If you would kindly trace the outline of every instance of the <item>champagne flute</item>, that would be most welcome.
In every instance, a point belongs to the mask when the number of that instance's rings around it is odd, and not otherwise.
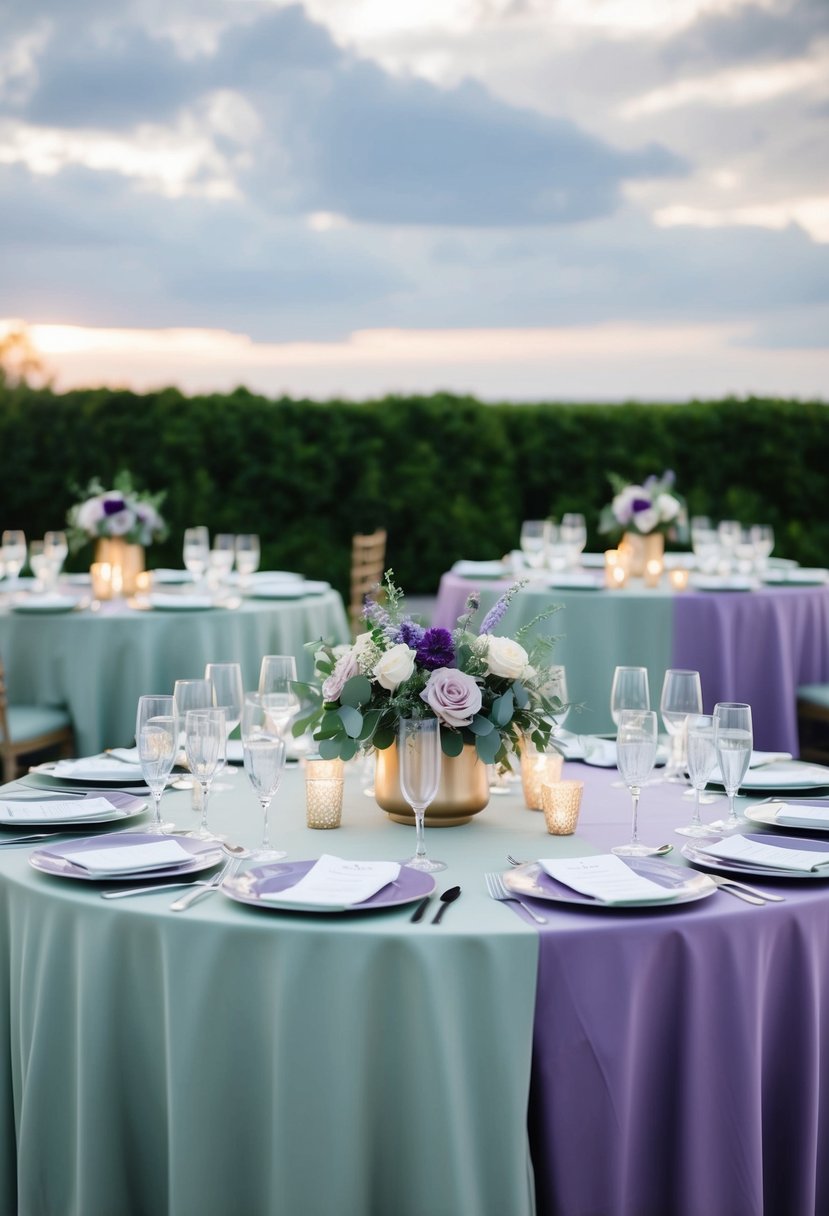
[[[21,530],[5,530],[2,534],[2,555],[7,577],[12,580],[17,578],[26,561],[27,550],[25,533]]]
[[[223,662],[206,664],[204,678],[212,682],[214,692],[214,705],[225,710],[227,740],[240,723],[244,701],[244,690],[240,663]],[[233,787],[226,785],[216,785],[214,788],[226,790]],[[218,773],[226,765],[222,763],[217,770]],[[226,762],[227,748],[224,753]]]
[[[397,740],[401,793],[414,812],[416,828],[416,848],[414,856],[405,863],[410,868],[429,873],[446,869],[446,863],[429,859],[426,853],[424,838],[424,821],[425,811],[437,794],[440,780],[441,766],[440,724],[436,718],[424,719],[411,719],[401,718],[399,724]]]
[[[213,835],[208,829],[207,817],[209,796],[214,776],[224,760],[227,736],[224,709],[214,707],[210,709],[190,710],[185,714],[185,747],[188,766],[195,779],[199,782],[202,792],[202,814],[197,836],[206,839],[214,839]]]
[[[195,584],[199,583],[204,575],[207,568],[210,550],[209,532],[206,526],[198,526],[185,529],[183,547],[183,558],[184,566],[191,575]]]
[[[181,679],[175,681],[173,692],[178,722],[178,736],[177,745],[179,754],[185,751],[185,714],[190,710],[211,708],[215,706],[215,692],[211,681],[206,679]],[[176,785],[181,788],[187,788],[189,783],[180,781]]]
[[[700,674],[694,670],[670,669],[665,672],[660,702],[660,709],[665,728],[671,740],[671,752],[668,764],[663,773],[662,780],[684,784],[684,768],[686,757],[684,734],[686,720],[689,714],[702,714],[703,705]]]
[[[768,564],[768,560],[774,548],[775,541],[773,529],[770,525],[762,524],[754,524],[749,531],[755,554],[755,563],[757,571],[761,575],[765,574]]]
[[[247,589],[251,576],[258,570],[260,563],[260,543],[259,536],[254,534],[240,534],[235,537],[235,562],[237,571],[239,575],[239,583],[240,589]]]
[[[174,697],[167,695],[144,695],[139,698],[137,710],[135,734],[141,768],[146,783],[152,794],[155,810],[153,827],[156,832],[171,831],[174,825],[161,819],[160,805],[165,786],[173,766],[177,748],[178,728]]]
[[[655,761],[657,745],[657,718],[655,710],[626,709],[620,712],[617,737],[617,768],[630,794],[632,803],[632,827],[631,838],[628,844],[613,847],[611,851],[619,856],[645,857],[659,852],[659,846],[646,846],[638,840],[638,808],[641,789],[649,777]]]
[[[717,831],[729,831],[747,823],[745,817],[737,814],[734,805],[735,797],[749,767],[753,743],[751,708],[746,703],[720,702],[714,707],[714,740],[722,778],[729,801],[729,814],[727,820],[714,821],[710,826]]]
[[[259,860],[268,862],[278,860],[286,856],[285,852],[272,849],[269,842],[269,810],[271,802],[278,789],[285,766],[286,750],[285,744],[273,722],[268,694],[248,694],[245,700],[241,723],[245,770],[262,807],[263,817],[263,836],[261,848],[252,855]]]
[[[300,700],[294,689],[294,684],[297,680],[296,660],[293,655],[266,655],[261,659],[258,689],[259,694],[268,694],[271,716],[278,732],[287,745],[287,734],[288,728],[300,709]]]
[[[50,563],[49,577],[51,586],[56,585],[68,554],[68,543],[65,531],[46,531],[43,538],[44,552]]]
[[[622,712],[629,709],[650,710],[648,673],[646,667],[617,666],[614,671],[610,696],[610,713],[617,730]],[[625,782],[620,780],[610,783],[617,788],[623,786]]]
[[[701,837],[715,835],[715,831],[707,825],[702,824],[700,809],[703,791],[716,765],[717,755],[714,739],[714,716],[694,713],[686,718],[687,736],[687,761],[689,776],[695,795],[695,805],[691,824],[674,829],[677,833],[693,837]]]

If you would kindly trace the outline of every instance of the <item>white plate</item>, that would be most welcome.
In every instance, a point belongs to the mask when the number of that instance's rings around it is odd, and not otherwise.
[[[743,877],[766,878],[783,878],[797,881],[806,880],[829,881],[829,866],[825,872],[815,871],[800,871],[744,865],[736,861],[716,857],[702,853],[691,844],[685,844],[681,850],[682,855],[693,865],[702,869],[718,873],[734,874]],[[801,836],[787,837],[780,834],[756,833],[744,833],[749,839],[771,846],[796,849],[808,848],[829,854],[829,839],[818,840]]]
[[[710,575],[699,573],[690,575],[690,584],[694,589],[703,591],[744,592],[749,592],[755,589],[757,585],[755,581],[747,577]]]
[[[254,584],[248,592],[249,599],[271,599],[275,600],[302,598],[309,595],[322,594],[330,589],[330,583],[321,581],[286,581],[269,584]]]
[[[829,767],[797,761],[790,761],[759,766],[748,770],[740,786],[740,791],[769,791],[804,790],[829,787]],[[722,786],[722,781],[711,780],[710,784]]]
[[[0,824],[5,828],[12,828],[24,830],[35,827],[56,827],[66,830],[131,819],[141,814],[148,808],[149,804],[145,798],[139,798],[129,794],[114,791],[105,795],[113,807],[111,814],[96,815],[88,819],[48,818],[29,819],[11,818],[4,810],[0,810]],[[13,794],[8,795],[8,799],[23,806],[31,802],[55,800],[56,795],[35,791],[34,796],[22,798]],[[72,799],[82,811],[85,798],[78,797]],[[86,797],[102,797],[103,793]],[[0,803],[4,800],[0,794]]]
[[[216,605],[213,597],[204,595],[193,595],[187,594],[183,595],[158,593],[148,595],[147,600],[151,608],[162,611],[201,611],[213,609]]]
[[[607,912],[624,912],[630,909],[640,911],[654,907],[661,909],[699,900],[714,894],[717,888],[711,880],[699,881],[703,876],[653,857],[624,857],[624,862],[637,874],[666,887],[666,898],[664,902],[647,901],[618,904],[608,904],[584,895],[552,879],[536,861],[512,868],[501,876],[510,892],[543,900],[564,903],[585,909],[596,909]]]
[[[829,821],[824,825],[818,822],[806,823],[800,825],[778,822],[778,814],[783,810],[789,810],[796,814],[799,806],[807,808],[820,808],[829,813],[829,801],[825,800],[800,800],[795,802],[766,804],[750,806],[742,811],[748,821],[764,827],[775,827],[784,832],[800,832],[829,833]]]
[[[21,599],[13,604],[12,608],[13,612],[34,614],[41,613],[65,613],[72,612],[76,607],[78,602],[74,597],[55,594],[40,596],[33,595],[25,599]]]
[[[822,568],[784,568],[780,569],[767,570],[763,577],[764,584],[772,585],[823,585],[829,581],[829,570]]]
[[[164,585],[177,585],[191,583],[193,582],[193,575],[185,569],[171,568],[159,568],[151,571],[151,575],[153,584]]]
[[[84,769],[81,765],[81,761],[75,762],[79,766],[71,771],[71,775],[62,773],[59,768],[60,761],[54,761],[31,767],[31,772],[44,775],[70,784],[77,783],[85,786],[94,785],[117,787],[134,784],[145,785],[145,780],[140,765],[119,764],[112,767],[111,771],[105,772],[97,768]]]
[[[459,560],[453,565],[452,570],[456,575],[466,578],[499,579],[507,577],[509,573],[501,560],[478,561],[474,560]]]
[[[602,584],[594,574],[576,572],[568,573],[552,574],[548,580],[548,586],[552,588],[590,590],[599,590]]]

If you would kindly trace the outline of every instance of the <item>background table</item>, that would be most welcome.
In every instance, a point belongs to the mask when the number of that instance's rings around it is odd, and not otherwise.
[[[485,896],[484,870],[505,868],[505,852],[526,858],[602,849],[628,836],[629,796],[609,784],[616,773],[570,764],[564,774],[587,782],[579,836],[554,839],[514,795],[497,798],[465,828],[426,831],[429,850],[449,862],[438,889],[460,882],[464,893],[439,926],[409,924],[409,909],[335,917],[261,912],[212,896],[182,915],[169,912],[170,893],[105,904],[87,884],[49,878],[28,868],[25,848],[0,850],[0,1144],[0,1210],[51,1216],[105,1216],[124,1211],[210,1216],[300,1211],[304,1216],[523,1216],[536,1210],[544,1216],[757,1216],[804,1216],[829,1210],[829,1162],[824,1151],[829,1065],[823,1046],[829,1026],[829,887],[824,883],[786,881],[786,903],[755,908],[722,893],[676,910],[578,911],[546,904],[546,931]],[[411,849],[413,830],[390,823],[349,776],[343,828],[326,834],[305,829],[301,777],[294,769],[277,798],[273,836],[297,859],[329,851],[353,858],[403,857]],[[670,829],[690,815],[681,789],[662,785],[644,790],[640,827],[645,840],[682,842]],[[259,838],[259,816],[242,773],[211,808],[211,824],[247,844]],[[169,793],[165,808],[182,826],[195,824],[187,793]]]
[[[205,611],[135,611],[122,602],[101,605],[100,610],[53,614],[0,611],[0,649],[5,667],[11,702],[66,705],[74,722],[78,755],[89,755],[114,746],[131,745],[134,739],[135,709],[140,694],[172,692],[175,679],[202,677],[206,662],[239,661],[247,690],[257,687],[260,661],[263,654],[284,653],[296,655],[300,679],[312,676],[313,658],[303,646],[321,636],[334,642],[348,641],[350,634],[342,599],[334,590],[296,600],[246,600],[235,610],[218,608]]]
[[[562,608],[535,630],[558,636],[554,659],[566,666],[570,700],[584,707],[568,717],[567,728],[580,733],[600,733],[615,730],[609,711],[610,686],[615,665],[644,666],[648,669],[652,707],[658,705],[665,669],[673,667],[700,671],[705,711],[710,713],[718,701],[739,701],[751,704],[756,748],[799,753],[795,693],[798,685],[829,681],[829,586],[766,587],[750,592],[686,592],[675,594],[665,588],[645,589],[637,584],[620,591],[562,589],[531,585],[518,594],[496,632],[511,635],[553,604]],[[481,588],[481,608],[477,622],[509,583],[480,583],[448,572],[441,581],[433,624],[453,628],[471,590]]]

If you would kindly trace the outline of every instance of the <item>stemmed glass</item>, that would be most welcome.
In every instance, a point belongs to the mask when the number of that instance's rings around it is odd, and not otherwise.
[[[241,589],[246,589],[252,575],[259,569],[261,554],[259,536],[254,534],[240,534],[235,537],[235,562],[237,571],[239,575],[239,585]]]
[[[186,713],[191,710],[211,708],[215,706],[215,694],[212,682],[206,679],[183,679],[175,681],[173,694],[178,722],[178,736],[177,745],[179,753],[185,750],[185,721]],[[184,789],[188,783],[179,781],[176,787]]]
[[[658,847],[642,845],[638,838],[638,808],[641,789],[650,775],[655,761],[657,745],[657,717],[655,711],[648,710],[628,709],[620,712],[617,737],[617,766],[623,782],[627,786],[632,802],[632,830],[630,842],[626,845],[614,846],[611,851],[617,855],[640,857],[653,855],[659,851]]]
[[[535,569],[541,569],[546,563],[551,531],[550,521],[544,520],[529,520],[522,523],[520,538],[520,547],[528,567]]]
[[[269,695],[248,694],[245,700],[241,723],[245,770],[262,807],[263,817],[263,836],[261,848],[252,855],[261,861],[274,861],[286,857],[285,852],[272,849],[269,842],[269,806],[278,789],[285,766],[286,750],[285,744],[273,723]]]
[[[244,690],[240,663],[208,663],[205,668],[205,679],[211,681],[214,691],[214,705],[225,710],[227,740],[240,723],[244,701]],[[216,785],[216,789],[231,789],[226,785]],[[225,765],[220,765],[218,771]]]
[[[297,680],[296,661],[294,655],[266,655],[261,659],[258,692],[269,696],[270,710],[275,727],[282,738],[286,739],[287,730],[300,708],[300,700],[294,689],[294,684]]]
[[[618,730],[622,712],[631,709],[650,710],[648,673],[646,667],[617,666],[614,671],[610,696],[610,711],[612,719]],[[624,786],[624,781],[615,781],[611,784],[615,787]]]
[[[702,714],[703,705],[700,674],[694,670],[668,669],[664,677],[660,705],[663,722],[666,730],[671,739],[671,752],[669,761],[664,771],[662,780],[684,784],[684,770],[685,758],[684,732],[686,720],[689,714]]]
[[[585,516],[579,513],[564,513],[559,530],[559,537],[561,541],[567,548],[569,561],[569,566],[578,567],[581,561],[581,555],[586,545],[587,539],[587,530]]]
[[[714,739],[714,716],[694,713],[688,716],[686,721],[687,735],[687,763],[689,776],[695,795],[695,805],[691,824],[674,829],[677,833],[693,837],[711,836],[717,834],[712,828],[702,823],[700,809],[703,791],[716,765],[717,755]]]
[[[754,548],[756,569],[762,576],[766,570],[769,558],[774,548],[775,541],[773,529],[770,525],[756,524],[750,528],[750,537]]]
[[[153,826],[158,833],[172,830],[173,824],[161,820],[160,804],[167,780],[173,767],[177,749],[178,729],[174,697],[167,695],[144,695],[139,698],[136,719],[136,740],[142,773],[153,797],[155,810]]]
[[[27,555],[27,550],[25,533],[21,530],[5,530],[2,534],[2,555],[7,577],[11,579],[16,579],[25,563]]]
[[[204,525],[185,529],[183,547],[183,558],[184,566],[191,575],[195,584],[199,583],[204,575],[207,568],[210,551],[209,530]]]
[[[65,531],[46,531],[43,538],[44,552],[50,563],[49,578],[52,586],[56,585],[68,554],[68,543]]]
[[[405,863],[408,867],[425,872],[436,872],[446,869],[446,863],[429,859],[426,853],[424,838],[424,821],[425,811],[437,795],[441,771],[440,725],[438,719],[400,719],[397,739],[401,793],[414,812],[416,827],[416,848],[414,856]]]
[[[226,729],[224,708],[189,710],[185,716],[185,749],[189,769],[202,788],[202,814],[197,836],[206,839],[214,839],[213,834],[209,832],[207,823],[208,801],[212,783],[216,772],[224,762],[226,747]]]
[[[753,743],[751,708],[746,703],[722,702],[714,706],[714,740],[722,778],[729,801],[729,814],[727,820],[714,821],[710,826],[717,831],[728,831],[747,823],[746,817],[737,815],[734,804],[735,797],[749,767]]]
[[[215,588],[230,574],[233,568],[235,557],[235,536],[231,534],[218,534],[214,536],[212,549],[208,553],[208,580]]]
[[[50,580],[50,561],[44,551],[44,542],[40,540],[31,540],[28,546],[28,563],[36,582],[36,588],[45,591],[49,590]]]

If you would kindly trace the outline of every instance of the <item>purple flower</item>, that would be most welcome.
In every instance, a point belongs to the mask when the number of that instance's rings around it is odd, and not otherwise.
[[[480,636],[492,633],[503,618],[513,598],[526,584],[526,580],[519,580],[508,588],[485,616],[478,631]]]
[[[119,494],[114,496],[105,496],[102,502],[103,510],[105,516],[110,516],[118,513],[124,510],[126,506],[124,498]]]
[[[425,634],[423,627],[414,622],[411,618],[407,617],[401,623],[394,637],[395,643],[402,643],[414,650],[418,650]]]
[[[451,633],[444,628],[434,627],[424,632],[420,641],[417,645],[417,660],[421,667],[431,671],[441,668],[450,668],[455,663],[455,653]]]
[[[632,511],[635,513],[642,511],[649,510],[652,506],[652,502],[650,498],[641,497],[633,498],[632,507]]]

